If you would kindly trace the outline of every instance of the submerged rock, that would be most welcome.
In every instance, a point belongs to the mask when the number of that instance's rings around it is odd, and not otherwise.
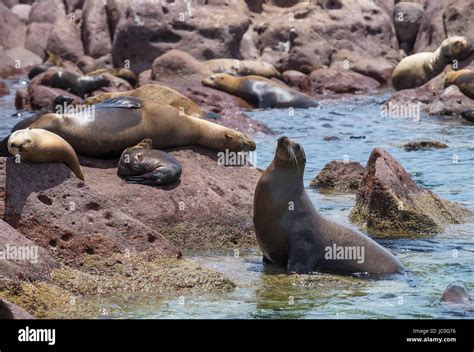
[[[468,291],[463,283],[455,283],[449,285],[445,290],[442,295],[441,301],[446,303],[461,304],[471,304],[471,299]]]
[[[355,205],[350,214],[350,221],[363,226],[368,230],[378,235],[391,235],[399,237],[414,235],[427,235],[439,232],[448,224],[461,223],[467,216],[472,216],[472,212],[454,203],[442,199],[432,192],[419,187],[399,163],[387,152],[380,148],[375,148],[372,152],[368,161],[363,178],[360,183]]]
[[[310,187],[325,189],[332,189],[345,192],[358,191],[359,183],[363,176],[364,172],[364,168],[357,162],[347,162],[334,160],[325,165],[318,175],[310,182]]]
[[[430,149],[443,149],[449,147],[444,143],[439,141],[429,140],[422,140],[420,141],[413,141],[406,143],[401,146],[403,148],[407,151],[412,151]]]

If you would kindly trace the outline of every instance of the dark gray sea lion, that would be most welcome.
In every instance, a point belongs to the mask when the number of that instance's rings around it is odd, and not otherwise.
[[[68,142],[78,154],[91,157],[102,158],[119,156],[125,149],[138,143],[147,137],[153,141],[153,145],[155,149],[188,145],[196,145],[220,151],[230,150],[235,152],[254,150],[256,146],[253,140],[241,132],[184,114],[171,106],[142,100],[134,97],[119,97],[105,101],[83,110],[61,114],[50,113],[40,116],[33,116],[25,121],[20,122],[12,129],[27,128],[39,128],[48,130],[60,136]],[[4,150],[0,147],[0,154],[5,154]]]
[[[202,81],[203,85],[219,89],[240,97],[261,108],[303,108],[318,107],[317,101],[306,95],[283,85],[263,77],[257,76],[251,76],[237,77],[226,74],[214,74]]]
[[[153,142],[149,139],[144,139],[138,144],[124,150],[119,161],[117,175],[129,182],[134,183],[138,183],[150,185],[161,185],[171,183],[176,181],[180,178],[182,171],[181,165],[178,160],[171,155],[165,152],[159,150],[153,149]]]
[[[74,94],[84,98],[85,95],[104,86],[108,86],[110,83],[105,77],[101,75],[91,76],[79,76],[67,71],[58,71],[52,76],[51,81],[51,87],[63,89]]]
[[[264,257],[264,262],[276,264],[291,273],[333,272],[342,274],[365,273],[376,276],[393,274],[402,272],[404,268],[398,259],[389,251],[367,236],[361,233],[331,221],[320,215],[315,209],[304,188],[303,177],[306,159],[303,147],[285,137],[279,138],[274,159],[262,175],[256,187],[254,202],[254,222],[257,240]]]

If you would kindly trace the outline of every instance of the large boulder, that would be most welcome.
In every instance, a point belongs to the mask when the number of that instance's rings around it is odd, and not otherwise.
[[[4,81],[0,79],[0,96],[2,95],[6,95],[10,93],[10,91],[7,85]]]
[[[104,0],[86,0],[83,8],[82,21],[82,36],[85,53],[90,56],[97,58],[110,53],[111,49],[111,37],[107,20],[106,7]]]
[[[14,62],[14,65],[18,73],[26,72],[32,68],[32,67],[36,66],[42,62],[42,58],[35,53],[23,47],[15,47],[7,50],[6,53],[12,62]]]
[[[247,15],[248,9],[245,3],[241,0],[207,1],[194,7],[192,3],[163,1],[155,2],[129,2],[124,16],[119,21],[115,31],[112,51],[114,66],[122,67],[128,63],[134,72],[138,73],[149,68],[154,59],[172,48],[184,50],[200,60],[223,57],[242,58],[239,50],[242,37],[249,27],[250,21]]]
[[[414,45],[424,12],[424,7],[420,4],[412,2],[400,2],[395,5],[393,16],[394,25],[400,46],[405,52],[406,54],[410,53]]]
[[[310,187],[326,190],[335,190],[345,192],[353,192],[358,190],[359,185],[364,173],[364,167],[357,162],[349,162],[333,160],[324,166],[317,176],[310,182]]]
[[[172,49],[156,58],[153,62],[151,68],[151,79],[161,81],[183,81],[181,80],[190,81],[200,81],[213,73],[211,71],[208,67],[188,53],[177,49]]]
[[[48,23],[53,23],[57,20],[55,19],[65,17],[66,13],[64,4],[62,0],[41,0],[34,3],[31,9],[29,19],[29,23],[37,22]]]
[[[23,46],[25,42],[26,34],[26,26],[21,19],[2,3],[0,3],[0,48],[7,49],[19,46]]]
[[[72,175],[71,170],[62,164],[48,164],[16,163],[14,158],[8,158],[6,163],[5,178],[5,202],[4,219],[25,236],[40,246],[55,252],[55,256],[66,264],[79,268],[91,254],[105,258],[117,253],[146,252],[155,258],[160,256],[176,258],[181,256],[180,251],[155,230],[145,225],[133,217],[119,210],[113,202]]]
[[[113,200],[122,212],[160,232],[180,248],[189,249],[241,249],[257,245],[252,222],[253,203],[253,193],[261,174],[257,169],[247,166],[223,166],[215,152],[199,147],[175,148],[169,152],[182,164],[183,173],[178,183],[163,187],[153,187],[137,184],[129,184],[117,177],[116,162],[110,162],[109,168],[105,168],[104,162],[99,161],[102,168],[82,167],[88,187]],[[83,160],[83,164],[94,166],[95,160]]]
[[[328,68],[321,68],[311,72],[307,79],[308,83],[307,84],[310,93],[313,94],[336,93],[353,93],[359,91],[367,91],[372,90],[380,86],[379,82],[374,79],[352,71],[346,70],[339,70]]]
[[[31,5],[25,4],[17,4],[11,8],[11,11],[19,18],[24,22],[28,22],[29,17],[31,9]]]
[[[78,59],[84,55],[84,50],[81,38],[81,34],[79,29],[75,23],[66,17],[60,16],[62,17],[57,18],[49,35],[47,43],[47,49],[57,54],[63,58],[74,62],[78,61]]]
[[[34,317],[26,311],[10,302],[5,299],[0,298],[0,320],[15,319],[34,319]]]
[[[5,51],[0,48],[0,78],[4,78],[13,75],[18,74],[19,72],[15,67],[15,63]]]
[[[29,24],[27,28],[27,33],[25,45],[25,48],[33,52],[38,55],[43,59],[46,57],[45,50],[47,46],[49,35],[53,27],[53,23],[46,23],[34,22]]]
[[[474,215],[470,211],[456,204],[442,199],[432,192],[418,186],[400,164],[388,152],[380,148],[375,148],[370,155],[363,178],[360,182],[355,204],[350,214],[351,221],[362,226],[375,235],[385,236],[386,235],[402,237],[417,235],[427,235],[439,232],[448,224],[462,223],[466,217]]]

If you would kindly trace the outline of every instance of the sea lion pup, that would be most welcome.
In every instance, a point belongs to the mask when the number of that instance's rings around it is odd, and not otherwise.
[[[446,88],[451,85],[455,84],[463,94],[467,96],[472,99],[474,99],[474,71],[467,69],[461,69],[463,70],[452,71],[448,72],[445,79],[444,88]]]
[[[397,90],[414,88],[422,85],[429,81],[441,73],[447,65],[452,63],[454,59],[462,60],[470,56],[473,53],[474,45],[471,40],[461,36],[454,36],[444,40],[438,49],[434,52],[423,52],[408,56],[401,60],[392,73],[392,81],[393,87]]]
[[[86,99],[86,104],[95,104],[112,98],[128,96],[136,97],[146,101],[149,101],[157,103],[170,105],[187,115],[202,118],[206,117],[208,115],[199,106],[190,99],[173,89],[165,86],[154,84],[145,85],[129,91],[104,93]]]
[[[70,72],[61,70],[57,72],[52,76],[51,81],[51,87],[55,88],[59,88],[65,90],[83,98],[86,94],[90,93],[95,90],[105,86],[109,86],[110,82],[102,75],[92,76],[79,76],[74,74]]]
[[[94,76],[106,73],[112,74],[113,76],[121,78],[127,81],[133,87],[135,87],[138,81],[136,74],[132,71],[128,69],[124,68],[110,68],[107,67],[103,68],[99,68],[85,74],[88,76]]]
[[[251,76],[237,77],[222,73],[212,75],[202,81],[203,85],[225,91],[231,94],[236,95],[261,108],[303,108],[318,107],[317,101],[310,97],[304,94],[278,83],[263,77],[257,76]]]
[[[471,299],[469,293],[463,283],[459,283],[449,284],[443,293],[441,300],[443,303],[447,303],[467,305],[471,304]]]
[[[274,77],[278,78],[282,76],[280,73],[272,64],[263,61],[249,60],[221,59],[215,59],[211,60],[204,61],[204,64],[214,73],[226,73],[232,75],[238,76],[242,76],[255,75],[270,78]]]
[[[304,188],[303,177],[306,159],[303,148],[286,137],[279,137],[274,159],[262,175],[256,187],[254,202],[254,223],[258,243],[263,254],[265,263],[272,263],[286,269],[288,273],[336,272],[341,274],[366,273],[376,276],[394,274],[403,271],[403,265],[392,253],[364,234],[333,222],[320,215],[315,209]]]
[[[244,151],[255,150],[256,146],[252,139],[241,132],[198,118],[183,114],[173,107],[165,104],[159,104],[133,97],[118,97],[100,103],[88,108],[61,114],[50,113],[45,115],[32,117],[26,122],[21,121],[23,128],[42,128],[61,136],[71,145],[78,154],[96,158],[109,158],[119,156],[125,149],[138,143],[145,138],[152,139],[154,149],[192,145],[200,146],[219,151]]]
[[[46,58],[44,62],[34,67],[29,71],[28,76],[30,80],[41,73],[45,72],[50,68],[56,66],[60,67],[63,63],[63,61],[61,57],[55,53],[51,51],[47,50],[45,50],[46,56]]]
[[[59,136],[53,133],[43,129],[23,129],[12,133],[8,140],[8,149],[11,155],[16,156],[20,155],[20,159],[36,163],[65,163],[80,180],[84,181],[84,177],[80,167],[78,158],[74,150],[69,143]]]
[[[125,149],[120,158],[117,172],[118,176],[126,180],[131,183],[138,183],[150,185],[161,185],[171,183],[176,181],[180,178],[182,171],[182,167],[178,160],[171,155],[165,152],[153,148],[151,139],[144,139],[138,144],[132,147]]]

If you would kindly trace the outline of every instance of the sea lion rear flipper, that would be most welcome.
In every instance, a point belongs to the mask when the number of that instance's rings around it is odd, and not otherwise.
[[[104,108],[121,108],[134,109],[138,109],[142,108],[143,104],[143,100],[135,97],[129,96],[124,96],[120,97],[117,97],[105,100],[94,105],[95,109]]]

